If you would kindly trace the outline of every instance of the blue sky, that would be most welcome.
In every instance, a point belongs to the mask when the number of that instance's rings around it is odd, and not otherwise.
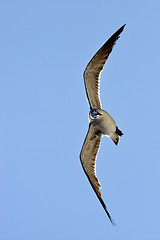
[[[0,175],[0,240],[45,240],[88,239],[133,240],[137,239],[154,240],[160,240],[159,218],[160,214],[160,159],[159,155],[160,115],[160,98],[159,63],[160,49],[159,45],[160,33],[159,23],[160,19],[159,11],[160,7],[159,1],[116,1],[91,1],[87,0],[75,1],[35,1],[8,1],[1,1],[0,19],[1,23],[0,92]],[[85,92],[83,80],[83,72],[88,62],[103,43],[126,22],[126,26],[111,54],[102,74],[100,93],[103,109],[107,110],[114,118],[118,126],[124,133],[117,148],[109,138],[103,137],[97,160],[97,174],[102,186],[102,196],[117,227],[112,226],[91,187],[82,169],[79,158],[79,154],[88,128],[88,114],[89,108]]]

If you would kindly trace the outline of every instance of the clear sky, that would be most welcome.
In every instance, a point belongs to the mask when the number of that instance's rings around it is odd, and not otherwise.
[[[83,239],[102,240],[160,240],[160,59],[160,25],[159,1],[128,1],[86,0],[76,1],[70,0],[66,1],[36,0],[20,1],[2,0],[0,10],[1,33],[0,44],[1,51],[0,62],[1,69],[0,76],[0,240],[79,240]],[[88,117],[89,107],[86,96],[83,79],[83,72],[90,59],[104,42],[124,23],[126,26],[111,54],[101,76],[101,83],[100,94],[103,108],[111,114],[124,134],[117,147],[109,138],[103,137],[97,160],[97,174],[102,186],[102,196],[112,217],[118,226],[113,227],[94,193],[82,169],[79,158],[79,154],[88,129]]]

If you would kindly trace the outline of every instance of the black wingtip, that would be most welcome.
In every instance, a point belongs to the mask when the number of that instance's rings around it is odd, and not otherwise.
[[[110,219],[110,221],[115,228],[117,226],[115,222],[114,223],[113,219]]]
[[[110,42],[115,44],[112,45],[115,45],[116,41],[119,39],[120,35],[122,32],[126,24],[125,24],[117,30],[108,40],[107,43],[111,43]]]
[[[109,219],[113,226],[116,226],[116,223],[115,223],[107,209],[107,208],[102,198],[100,198],[102,197],[98,195],[94,188],[93,188],[98,198],[106,213]],[[93,187],[93,186],[91,183],[92,187]]]
[[[120,137],[121,135],[122,137],[123,133],[116,125],[116,132]]]
[[[118,29],[115,33],[115,36],[116,34],[119,39],[120,36],[118,35],[120,35],[124,28],[126,24],[123,25],[123,26]]]
[[[116,224],[112,218],[106,208],[105,210],[110,221],[113,226],[116,227]]]
[[[123,30],[126,25],[125,23],[119,30],[123,31]]]

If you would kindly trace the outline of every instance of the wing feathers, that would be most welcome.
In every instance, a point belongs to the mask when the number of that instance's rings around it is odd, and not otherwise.
[[[89,126],[89,129],[86,137],[80,154],[80,158],[83,169],[88,179],[98,198],[102,205],[110,220],[113,225],[115,225],[115,224],[110,215],[103,200],[101,196],[101,193],[99,188],[101,187],[98,179],[96,175],[96,159],[99,148],[102,135],[99,130],[97,126],[93,126],[91,123]]]
[[[99,94],[99,90],[100,74],[103,69],[105,63],[115,44],[115,43],[118,39],[120,34],[123,30],[125,25],[123,25],[120,29],[115,32],[105,43],[98,51],[93,57],[86,67],[84,74],[84,79],[86,92],[89,103],[91,108],[101,108],[101,104]]]

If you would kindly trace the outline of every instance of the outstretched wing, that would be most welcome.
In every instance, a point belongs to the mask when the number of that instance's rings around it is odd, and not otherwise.
[[[99,90],[100,74],[103,69],[105,63],[115,44],[115,43],[118,39],[120,34],[123,30],[125,25],[123,25],[120,29],[115,32],[105,43],[98,51],[93,57],[86,67],[84,74],[84,79],[86,92],[89,103],[91,108],[101,108],[101,104],[99,94]]]
[[[103,200],[101,196],[101,193],[99,188],[101,187],[98,179],[96,175],[96,159],[99,148],[102,135],[102,134],[98,128],[99,127],[95,126],[91,123],[90,123],[88,132],[86,137],[80,154],[80,158],[83,169],[90,183],[96,194],[112,224],[115,225],[115,224],[110,215]]]

